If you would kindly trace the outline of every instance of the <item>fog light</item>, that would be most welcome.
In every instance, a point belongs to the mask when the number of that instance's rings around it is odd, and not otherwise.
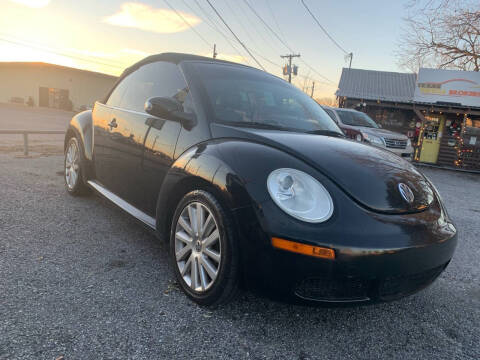
[[[335,259],[335,253],[333,249],[316,246],[313,246],[300,243],[278,238],[272,237],[272,246],[276,248],[292,252],[310,256],[328,259]]]

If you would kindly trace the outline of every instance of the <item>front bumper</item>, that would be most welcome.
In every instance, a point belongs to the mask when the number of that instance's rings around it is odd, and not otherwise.
[[[306,301],[325,302],[364,302],[389,301],[413,294],[431,284],[447,266],[453,254],[456,244],[456,235],[444,243],[418,248],[390,249],[369,249],[335,248],[336,260],[317,259],[302,255],[298,255],[275,249],[263,258],[263,273],[268,282],[262,284],[261,288],[285,299],[291,299],[298,298]]]
[[[414,151],[412,146],[407,146],[406,148],[402,149],[389,148],[385,147],[386,150],[390,151],[406,160],[411,161],[413,157],[413,153]]]
[[[245,279],[248,285],[269,296],[287,301],[339,303],[352,302],[372,302],[393,300],[415,293],[432,283],[446,267],[452,258],[457,242],[456,230],[440,205],[437,201],[428,210],[419,213],[399,215],[389,215],[373,213],[352,204],[358,217],[349,217],[349,211],[337,214],[325,224],[315,225],[300,222],[278,213],[279,209],[269,202],[265,203],[255,217],[260,221],[248,221],[246,217],[240,216],[238,220],[243,224],[241,234],[244,242],[243,253]],[[273,248],[270,237],[278,237],[293,241],[335,249],[335,260],[321,259]]]

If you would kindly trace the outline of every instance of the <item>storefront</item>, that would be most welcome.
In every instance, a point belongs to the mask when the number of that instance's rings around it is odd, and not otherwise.
[[[472,72],[432,69],[420,69],[418,77],[414,74],[392,73],[353,69],[344,69],[337,93],[340,107],[354,108],[367,113],[384,128],[407,135],[415,146],[414,161],[448,167],[452,167],[472,171],[480,171],[480,73]]]

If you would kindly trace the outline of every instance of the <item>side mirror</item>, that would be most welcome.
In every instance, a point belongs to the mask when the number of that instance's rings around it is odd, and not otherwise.
[[[145,103],[145,112],[151,115],[161,118],[180,122],[186,129],[191,128],[194,126],[196,119],[195,114],[185,112],[182,104],[177,100],[173,98],[165,97],[155,97],[147,99]]]

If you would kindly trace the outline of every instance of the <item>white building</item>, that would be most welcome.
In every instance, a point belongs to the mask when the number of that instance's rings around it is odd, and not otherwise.
[[[0,102],[7,103],[23,103],[37,106],[57,108],[67,110],[81,110],[93,106],[94,101],[103,99],[114,84],[117,77],[105,74],[46,63],[30,62],[0,62]]]

